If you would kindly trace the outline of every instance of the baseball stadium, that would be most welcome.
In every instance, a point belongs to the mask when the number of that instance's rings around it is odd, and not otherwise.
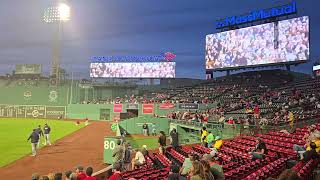
[[[317,46],[319,19],[311,10],[319,2],[281,1],[267,1],[254,5],[247,0],[238,7],[228,6],[219,1],[212,1],[178,3],[165,1],[151,3],[147,1],[134,2],[49,0],[42,2],[3,2],[11,8],[0,10],[4,16],[12,16],[12,21],[1,20],[6,27],[1,30],[0,55],[1,59],[0,80],[0,179],[7,180],[205,180],[263,180],[267,179],[284,180],[320,180],[320,64]],[[14,15],[9,9],[13,10],[16,5],[17,10]]]

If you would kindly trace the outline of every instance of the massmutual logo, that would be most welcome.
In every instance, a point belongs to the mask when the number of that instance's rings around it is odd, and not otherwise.
[[[257,10],[253,11],[249,14],[244,15],[240,16],[235,16],[227,17],[224,19],[216,21],[216,29],[220,29],[226,27],[236,25],[240,25],[240,24],[252,22],[269,18],[288,15],[293,14],[297,12],[297,9],[296,2],[290,2],[292,3],[283,6],[267,9]]]
[[[170,52],[166,52],[164,53],[159,54],[161,55],[145,56],[95,56],[91,57],[91,61],[92,63],[107,62],[151,62],[168,61],[172,61],[176,56],[174,53]]]
[[[170,52],[166,52],[165,54],[164,52],[164,59],[168,61],[172,61],[176,56],[176,55]]]

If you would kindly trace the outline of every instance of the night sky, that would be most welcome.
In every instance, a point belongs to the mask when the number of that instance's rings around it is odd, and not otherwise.
[[[205,78],[205,62],[204,58],[205,38],[206,34],[215,33],[215,20],[228,16],[244,14],[256,9],[265,8],[288,4],[290,0],[226,0],[220,1],[212,0],[93,0],[74,0],[70,2],[72,10],[72,16],[70,21],[64,24],[62,42],[62,65],[69,73],[73,72],[76,77],[89,78],[89,64],[91,56],[128,55],[155,55],[169,51],[177,55],[175,60],[177,63],[176,78]],[[48,74],[50,68],[52,39],[52,27],[42,21],[44,9],[49,6],[52,1],[44,0],[1,0],[0,13],[1,18],[0,25],[0,74],[12,73],[15,64],[43,64],[43,73]],[[311,42],[310,59],[308,63],[292,68],[296,71],[311,73],[313,61],[320,60],[320,14],[318,9],[320,5],[320,0],[297,0],[298,16],[306,15],[310,17]]]

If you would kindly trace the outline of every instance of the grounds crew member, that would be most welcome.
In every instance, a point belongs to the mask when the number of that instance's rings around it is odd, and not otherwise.
[[[44,135],[40,125],[38,125],[38,128],[36,130],[39,136],[39,140],[37,145],[38,149],[40,145],[41,135],[43,138]]]
[[[45,141],[45,145],[49,144],[50,145],[51,145],[50,138],[49,133],[50,135],[51,129],[46,123],[43,129]]]
[[[143,132],[144,136],[148,136],[149,135],[148,132],[148,126],[145,122],[142,127],[143,128]]]
[[[31,138],[32,152],[32,156],[36,156],[36,153],[37,145],[39,141],[39,134],[37,133],[37,129],[33,129],[33,131],[27,140],[28,142]]]

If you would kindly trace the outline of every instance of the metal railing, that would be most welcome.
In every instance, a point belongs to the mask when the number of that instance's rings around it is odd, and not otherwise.
[[[291,128],[292,129],[289,123],[284,124],[280,125],[266,125],[262,126],[258,125],[251,125],[235,124],[229,125],[231,124],[215,123],[205,123],[190,121],[172,119],[171,118],[170,123],[174,123],[188,129],[193,129],[193,131],[187,132],[183,135],[186,137],[179,137],[179,139],[186,139],[192,143],[193,143],[197,140],[196,139],[200,140],[200,136],[199,131],[202,127],[206,127],[208,131],[211,131],[215,136],[219,136],[223,138],[224,139],[230,139],[240,135],[248,135],[253,136],[257,134],[262,134],[266,133],[270,131],[275,131],[286,130],[290,132]],[[310,120],[299,121],[294,124],[294,128],[301,128],[319,122],[319,119],[308,119]],[[186,144],[188,144],[187,141]]]

